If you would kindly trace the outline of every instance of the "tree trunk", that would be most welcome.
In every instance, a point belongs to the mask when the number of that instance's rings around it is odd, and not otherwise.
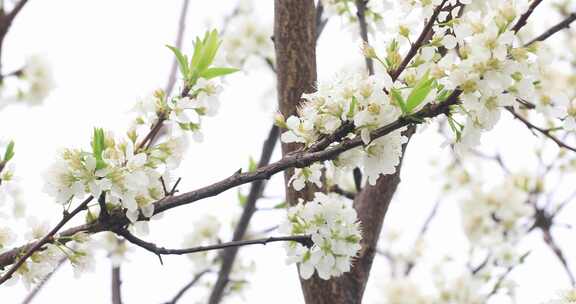
[[[301,101],[301,94],[313,92],[316,82],[316,12],[313,0],[275,0],[274,44],[275,42],[278,100],[280,112],[287,118],[292,115],[297,115],[297,109]],[[298,198],[311,199],[316,189],[308,186],[299,192],[288,186],[288,182],[294,171],[290,169],[285,172],[286,196],[287,202],[292,205],[298,203]],[[283,156],[302,147],[300,144],[291,143],[291,144],[282,143],[282,150]]]
[[[390,203],[400,181],[401,161],[394,174],[379,177],[375,186],[366,185],[355,197],[354,204],[359,219],[362,224],[362,235],[361,248],[350,272],[344,274],[338,278],[326,281],[319,279],[316,275],[310,280],[304,282],[304,291],[307,304],[356,304],[361,303],[375,255],[384,219]],[[414,131],[411,126],[403,135],[410,137]],[[407,146],[407,142],[403,147],[404,152]]]
[[[275,0],[274,43],[275,41],[278,99],[280,111],[286,118],[292,115],[296,115],[298,106],[302,100],[300,95],[314,91],[316,79],[315,35],[316,37],[315,9],[313,0]],[[395,174],[380,177],[375,186],[367,186],[357,195],[354,204],[363,227],[362,249],[351,271],[341,277],[330,280],[322,280],[316,274],[308,280],[301,280],[305,301],[309,304],[318,304],[361,303],[363,294],[376,250],[377,243],[387,209],[399,182],[400,166]],[[285,173],[286,195],[286,200],[291,205],[297,204],[299,197],[310,201],[314,192],[323,189],[316,189],[308,186],[298,193],[287,184],[294,171],[288,169]],[[283,156],[302,147],[297,144],[288,144],[282,143]]]

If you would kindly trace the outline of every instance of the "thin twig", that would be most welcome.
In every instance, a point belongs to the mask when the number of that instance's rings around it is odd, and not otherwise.
[[[367,5],[370,0],[356,0],[355,3],[357,10],[357,15],[360,33],[361,38],[366,46],[367,47],[369,46],[368,27],[365,14]],[[357,192],[361,190],[362,174],[361,170],[358,168],[354,168],[353,173],[353,178],[355,186]],[[374,63],[373,59],[368,56],[364,56],[366,68],[369,75],[374,75]]]
[[[429,228],[432,221],[436,215],[440,205],[441,201],[442,200],[437,200],[426,219],[421,228],[419,232],[418,236],[416,240],[417,241],[423,237],[425,235]],[[405,276],[409,275],[416,265],[416,261],[412,259],[408,264],[405,271]]]
[[[480,158],[493,161],[497,163],[502,170],[507,174],[511,174],[510,170],[505,164],[500,153],[498,153],[494,155],[488,155],[478,150],[472,149],[471,152],[474,155]]]
[[[171,196],[175,195],[176,192],[178,192],[177,188],[182,179],[183,178],[179,177],[174,184],[169,193],[169,196]]]
[[[576,148],[569,145],[564,142],[555,136],[551,134],[551,130],[542,128],[535,125],[520,115],[511,107],[506,107],[506,108],[515,118],[519,120],[527,127],[532,131],[536,131],[547,137],[557,144],[560,148],[563,148],[576,152]]]
[[[525,13],[521,15],[517,22],[513,27],[512,30],[516,33],[524,26],[527,24],[528,19],[532,14],[537,6],[542,3],[543,0],[533,0],[528,9]]]
[[[420,48],[425,42],[427,40],[435,22],[443,7],[447,0],[443,0],[441,4],[437,6],[427,23],[424,27],[420,35],[417,39],[415,43],[413,44],[398,68],[394,71],[390,75],[393,81],[397,80],[398,78],[408,65],[417,53]]]
[[[329,190],[329,192],[333,192],[340,195],[352,200],[355,198],[357,193],[351,192],[352,191],[347,191],[343,189],[337,185],[333,185]]]
[[[3,9],[2,12],[2,16],[0,16],[0,75],[2,75],[1,71],[2,69],[1,61],[3,45],[5,38],[11,26],[13,21],[23,8],[27,4],[28,0],[19,0],[14,6],[12,10],[8,14],[4,15]],[[3,76],[0,76],[0,82],[3,78]]]
[[[40,250],[42,246],[53,241],[54,237],[65,224],[69,221],[77,214],[86,209],[89,202],[93,200],[93,196],[88,196],[79,206],[69,213],[65,213],[62,220],[47,234],[43,238],[36,242],[29,244],[30,247],[25,246],[25,251],[16,261],[7,272],[4,273],[0,278],[0,285],[12,277],[12,276],[20,266],[25,263],[27,259],[31,257],[36,251]]]
[[[316,42],[319,39],[329,19],[328,18],[324,18],[324,9],[323,5],[321,1],[318,1],[318,3],[316,7]]]
[[[208,251],[224,249],[226,248],[260,244],[261,245],[265,245],[272,242],[279,242],[294,241],[302,244],[309,247],[312,243],[311,237],[306,235],[274,237],[271,237],[260,239],[236,241],[205,246],[199,246],[190,248],[178,249],[170,249],[162,247],[159,247],[153,243],[145,241],[135,236],[127,230],[123,229],[120,229],[114,232],[124,237],[127,241],[145,249],[159,256],[164,255],[180,255]]]
[[[190,282],[188,283],[180,290],[178,292],[171,300],[165,303],[166,304],[174,304],[191,288],[198,283],[203,276],[211,272],[210,270],[205,270],[201,272],[196,274]]]
[[[360,33],[360,35],[364,43],[368,45],[369,44],[368,31],[368,27],[365,14],[367,5],[370,0],[356,0],[355,3],[357,10],[357,15]],[[374,75],[374,64],[373,59],[367,56],[363,56],[365,57],[365,62],[369,75]]]
[[[576,286],[576,280],[574,275],[570,268],[563,252],[557,244],[551,233],[549,228],[547,229],[542,229],[543,237],[544,241],[553,252],[563,267],[567,276],[568,276],[571,286]]]
[[[256,202],[262,196],[266,183],[263,181],[257,181],[252,184],[241,216],[233,235],[232,241],[238,241],[244,238],[250,222],[253,215],[256,210]],[[221,255],[222,263],[218,276],[210,295],[209,299],[209,303],[216,303],[220,302],[229,279],[238,250],[237,246],[224,250]],[[269,164],[273,152],[276,146],[280,132],[278,127],[273,125],[269,131],[268,136],[263,145],[258,167],[261,168]]]
[[[570,28],[570,24],[576,20],[576,12],[569,14],[568,17],[545,32],[539,36],[530,41],[527,45],[528,46],[534,43],[539,41],[543,41],[547,39],[558,32],[564,29]]]
[[[489,294],[485,298],[488,299],[495,295],[500,289],[502,285],[511,272],[513,271],[516,265],[514,265],[506,268],[505,272],[500,275],[497,280]]]
[[[54,274],[56,272],[57,272],[67,259],[67,257],[63,257],[65,258],[60,259],[53,270],[46,275],[32,290],[26,297],[22,302],[22,304],[30,304],[35,297],[38,293],[41,290]]]
[[[183,38],[186,26],[186,18],[189,4],[189,0],[183,0],[182,6],[180,14],[177,33],[177,37],[175,43],[175,47],[180,50],[182,47]],[[165,91],[168,95],[172,91],[174,86],[176,82],[176,77],[178,68],[178,64],[176,58],[174,58],[171,68],[167,84],[166,83]]]
[[[112,278],[111,282],[112,298],[112,304],[122,304],[121,287],[122,283],[121,276],[121,270],[120,266],[113,266],[112,269],[111,274]]]

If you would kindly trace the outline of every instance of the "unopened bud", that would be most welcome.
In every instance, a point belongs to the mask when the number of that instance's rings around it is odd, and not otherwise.
[[[276,113],[274,117],[274,124],[280,128],[286,129],[287,127],[285,120],[285,117],[280,113]]]

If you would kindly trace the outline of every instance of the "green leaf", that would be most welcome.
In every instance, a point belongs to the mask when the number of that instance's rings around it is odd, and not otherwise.
[[[215,77],[219,77],[231,74],[236,72],[240,70],[236,68],[224,67],[212,67],[214,68],[209,68],[200,73],[200,77],[207,79],[211,79]]]
[[[179,64],[179,67],[182,74],[186,79],[189,73],[188,61],[186,56],[182,54],[182,52],[177,48],[169,45],[165,45],[174,53]]]
[[[350,106],[349,110],[347,114],[347,117],[352,118],[354,115],[357,105],[357,100],[353,95],[352,98],[352,102]]]
[[[241,207],[244,207],[246,205],[247,201],[247,196],[242,194],[240,191],[241,190],[238,190],[237,195],[238,201]]]
[[[257,170],[257,164],[253,158],[251,156],[249,159],[249,166],[248,170],[249,172],[253,172]]]
[[[220,45],[220,43],[217,30],[213,30],[206,33],[205,40],[204,38],[203,45],[202,56],[196,68],[201,73],[206,69],[212,64],[215,57],[218,49]]]
[[[284,201],[274,206],[273,209],[283,209],[287,207],[288,207],[288,205],[286,201]]]
[[[190,62],[190,66],[191,72],[197,69],[198,63],[200,60],[202,55],[203,47],[203,42],[197,37],[194,44],[194,52]]]
[[[405,115],[409,113],[405,102],[401,94],[397,89],[393,88],[391,90],[392,97],[395,102],[400,108]]]
[[[14,141],[10,141],[10,142],[7,147],[3,158],[3,162],[7,162],[11,160],[15,154],[14,151],[14,145],[15,145]]]
[[[406,103],[406,107],[407,113],[410,113],[422,103],[426,98],[434,87],[435,79],[429,77],[429,72],[426,72],[424,76],[420,80],[414,87],[408,98]]]
[[[98,170],[104,168],[106,164],[103,160],[102,155],[103,152],[105,148],[105,139],[104,130],[100,128],[94,128],[92,143],[91,142],[92,147],[93,155],[96,160],[96,170]]]

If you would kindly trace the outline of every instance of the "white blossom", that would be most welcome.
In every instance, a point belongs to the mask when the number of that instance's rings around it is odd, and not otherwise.
[[[308,280],[316,270],[319,277],[326,280],[350,271],[352,260],[360,249],[360,224],[357,219],[357,215],[350,202],[344,200],[336,194],[325,194],[318,192],[313,200],[305,204],[301,202],[288,210],[288,218],[281,226],[281,231],[291,235],[311,235],[312,245],[309,249],[300,243],[292,241],[287,243],[286,247],[289,263],[298,263],[301,277]]]
[[[321,178],[323,166],[319,164],[315,163],[308,167],[295,169],[294,175],[292,177],[289,182],[296,191],[300,191],[304,188],[306,183],[312,183],[321,188],[322,184]]]

